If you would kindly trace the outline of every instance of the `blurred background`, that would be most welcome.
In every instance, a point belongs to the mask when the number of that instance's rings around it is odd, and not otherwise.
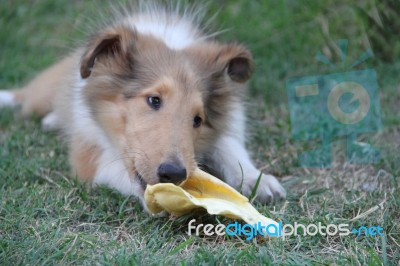
[[[269,103],[285,102],[284,81],[289,77],[302,75],[319,74],[333,71],[314,59],[317,52],[322,51],[335,63],[340,62],[334,42],[338,39],[345,39],[349,41],[348,57],[345,65],[347,69],[367,48],[372,48],[375,57],[359,67],[363,68],[372,67],[378,70],[382,89],[398,96],[398,81],[394,77],[398,71],[400,48],[399,40],[400,16],[400,5],[398,0],[380,0],[348,1],[344,0],[308,1],[297,0],[267,1],[221,0],[219,1],[210,1],[207,19],[218,13],[211,25],[212,29],[223,31],[219,38],[226,40],[237,40],[244,43],[252,50],[256,63],[256,71],[251,88],[252,95],[262,96]],[[21,71],[2,71],[0,82],[6,85],[24,81],[33,71],[37,71],[67,53],[83,39],[88,28],[102,19],[99,14],[106,13],[109,8],[109,1],[94,0],[90,1],[70,1],[66,2],[41,0],[21,0],[11,1],[5,0],[0,3],[1,49],[0,69],[4,70],[16,68]],[[23,54],[25,60],[16,60]],[[131,1],[119,1],[116,5]]]

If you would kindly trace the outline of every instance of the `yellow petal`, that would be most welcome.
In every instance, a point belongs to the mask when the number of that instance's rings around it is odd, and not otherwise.
[[[217,178],[197,168],[192,175],[184,183],[179,186],[169,183],[161,183],[153,185],[147,185],[145,193],[145,200],[148,208],[154,215],[164,210],[176,216],[180,216],[200,207],[205,208],[209,214],[220,215],[235,219],[241,219],[250,224],[256,224],[259,222],[265,226],[272,224],[278,226],[277,222],[262,215],[250,204],[248,199],[231,187]]]

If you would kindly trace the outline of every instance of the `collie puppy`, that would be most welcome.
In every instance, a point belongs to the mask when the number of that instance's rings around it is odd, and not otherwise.
[[[179,12],[153,5],[119,16],[111,23],[90,36],[85,45],[41,73],[22,89],[0,91],[0,106],[20,105],[22,114],[28,116],[34,113],[42,117],[43,128],[60,130],[68,141],[69,157],[73,176],[94,186],[103,185],[113,188],[124,194],[138,196],[142,202],[146,185],[166,182],[178,184],[184,180],[199,166],[220,178],[246,195],[250,195],[261,172],[254,166],[245,147],[245,120],[243,103],[246,84],[253,71],[252,54],[241,44],[219,42],[199,26],[194,12]],[[283,198],[286,192],[274,176],[262,174],[255,199],[264,203],[276,198]]]

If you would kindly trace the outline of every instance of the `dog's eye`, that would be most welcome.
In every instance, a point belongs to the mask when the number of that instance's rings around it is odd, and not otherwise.
[[[147,103],[148,101],[149,106],[156,110],[160,109],[161,105],[161,98],[156,96],[151,96],[147,98]]]
[[[200,127],[202,123],[202,118],[198,116],[195,116],[193,120],[193,127],[196,128]]]

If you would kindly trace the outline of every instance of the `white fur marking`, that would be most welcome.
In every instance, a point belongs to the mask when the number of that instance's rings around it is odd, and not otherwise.
[[[141,187],[139,182],[131,179],[129,173],[126,168],[117,151],[112,146],[103,132],[92,118],[90,111],[86,104],[82,94],[82,91],[87,82],[79,77],[73,91],[73,127],[71,134],[77,134],[85,138],[85,142],[94,144],[98,146],[102,149],[100,157],[97,162],[98,164],[96,173],[93,181],[93,185],[105,185],[118,191],[122,194],[140,196],[141,194]]]
[[[77,74],[78,78],[76,84],[73,90],[73,94],[72,101],[73,101],[72,108],[72,113],[73,125],[72,132],[68,132],[71,134],[78,134],[81,136],[86,138],[85,141],[92,144],[97,144],[102,148],[109,143],[106,137],[93,119],[89,109],[86,104],[82,91],[86,84],[86,81],[82,79],[79,74]]]
[[[226,134],[233,137],[239,141],[244,147],[245,143],[245,123],[246,125],[245,111],[243,105],[238,103],[235,103],[231,109],[228,120],[229,122],[229,129],[228,129]]]
[[[118,156],[118,152],[112,152],[112,148],[111,146],[103,151],[98,161],[98,165],[96,174],[92,185],[105,185],[108,187],[115,189],[121,193],[127,195],[132,195],[139,196],[141,193],[141,187],[139,183],[140,182],[136,182],[130,178],[128,171],[127,171],[123,162]]]
[[[232,186],[238,188],[242,185],[241,189],[244,195],[250,195],[257,180],[261,172],[253,164],[250,159],[250,157],[244,146],[235,138],[228,136],[224,136],[218,140],[215,153],[213,155],[215,165],[219,166],[223,173],[226,182]],[[260,202],[267,202],[275,196],[281,197],[285,197],[286,193],[284,189],[275,177],[271,175],[267,175],[263,174],[257,191],[257,197]],[[242,169],[244,177],[242,181]]]
[[[183,18],[179,18],[169,17],[165,14],[159,14],[159,16],[145,15],[140,16],[135,18],[132,17],[128,18],[128,24],[139,32],[143,34],[148,34],[160,39],[171,49],[183,49],[191,45],[197,41],[201,40],[199,32],[197,28],[192,25],[191,21]]]
[[[17,104],[14,97],[13,93],[6,91],[0,91],[0,107],[9,106],[13,106]]]
[[[58,129],[60,126],[59,121],[60,123],[59,118],[55,112],[51,112],[44,117],[41,122],[43,130],[49,130],[47,131]]]
[[[230,125],[226,133],[217,141],[214,152],[212,156],[215,167],[221,170],[226,182],[232,186],[238,188],[242,185],[241,190],[246,196],[250,195],[259,175],[261,171],[256,168],[252,162],[248,153],[245,147],[245,124],[244,107],[240,104],[234,104],[230,115],[228,124]],[[267,175],[263,174],[257,192],[258,201],[265,202],[276,196],[283,197],[287,194],[284,189],[273,175]],[[244,175],[242,181],[242,170]]]

